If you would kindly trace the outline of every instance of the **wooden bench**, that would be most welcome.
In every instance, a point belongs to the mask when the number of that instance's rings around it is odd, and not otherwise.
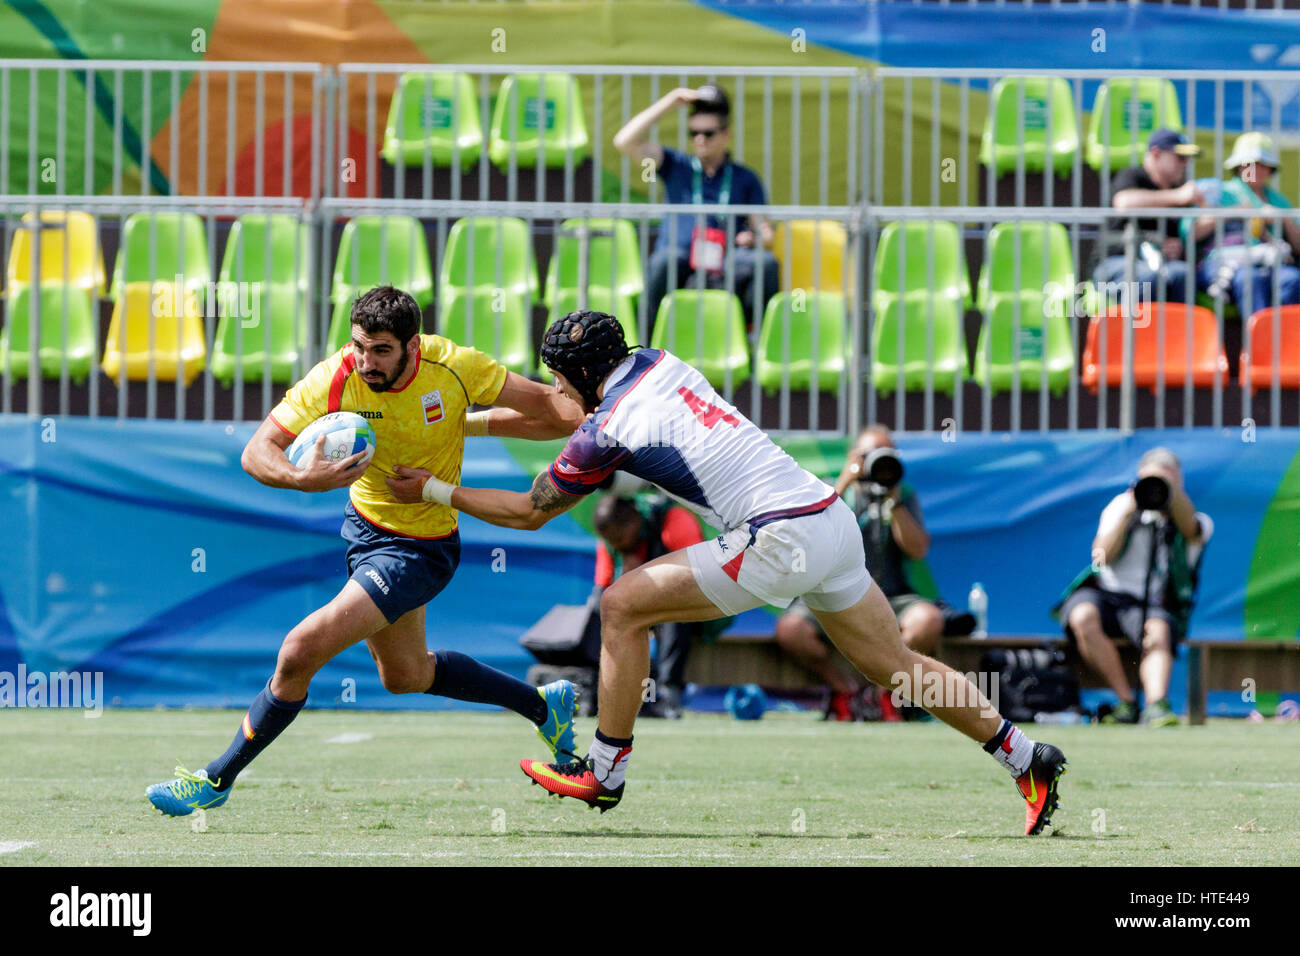
[[[786,690],[806,690],[820,686],[816,678],[780,651],[773,634],[724,634],[713,644],[698,644],[692,649],[686,676],[687,680],[702,685],[724,685],[755,683],[765,687]],[[1081,686],[1090,688],[1107,686],[1100,678],[1082,665],[1074,648],[1059,635],[1047,636],[1014,635],[983,638],[943,638],[936,657],[963,673],[978,672],[981,656],[988,650],[997,648],[1012,649],[1031,648],[1049,645],[1064,647],[1068,659],[1080,675]],[[1138,653],[1127,641],[1115,641],[1131,683],[1138,682]],[[837,667],[848,673],[854,673],[852,666],[832,648]]]
[[[1188,641],[1188,680],[1187,697],[1190,723],[1197,725],[1205,723],[1207,693],[1211,690],[1232,690],[1239,693],[1245,691],[1247,681],[1254,681],[1254,691],[1292,692],[1300,691],[1300,640],[1283,638],[1278,640]]]
[[[1292,638],[1273,641],[1187,641],[1187,694],[1189,723],[1196,725],[1205,723],[1207,694],[1211,690],[1244,690],[1246,680],[1253,680],[1255,692],[1300,692],[1300,642]],[[695,645],[688,663],[687,680],[702,685],[728,685],[751,683],[778,690],[805,691],[820,686],[816,678],[779,651],[774,634],[723,634],[715,643]],[[993,648],[1018,649],[1049,645],[1062,647],[1083,688],[1104,688],[1107,684],[1090,668],[1083,665],[1074,646],[1062,636],[1000,635],[987,638],[943,638],[936,656],[962,673],[978,672],[981,655]],[[1130,642],[1116,639],[1115,644],[1132,687],[1140,688],[1138,651]],[[851,665],[832,649],[837,665],[847,673],[854,673]]]

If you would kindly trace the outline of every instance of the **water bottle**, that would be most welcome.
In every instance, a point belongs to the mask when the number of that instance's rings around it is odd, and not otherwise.
[[[973,636],[977,638],[983,638],[987,637],[988,596],[981,583],[976,581],[972,587],[968,599],[968,607],[970,612],[975,618],[976,624]]]
[[[1034,716],[1034,723],[1067,725],[1084,724],[1089,722],[1088,716],[1074,711],[1062,711],[1060,712],[1037,712]]]
[[[1195,180],[1196,188],[1202,193],[1203,199],[1202,208],[1214,208],[1219,206],[1222,198],[1223,182],[1217,178],[1209,177]]]

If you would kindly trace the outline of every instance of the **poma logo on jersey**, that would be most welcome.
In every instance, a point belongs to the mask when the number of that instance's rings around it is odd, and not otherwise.
[[[440,389],[421,395],[421,403],[423,408],[425,425],[430,425],[442,420],[444,416]]]
[[[50,925],[57,927],[132,927],[134,936],[148,936],[151,930],[151,893],[80,893],[78,885],[73,885],[68,893],[56,893],[51,898]]]

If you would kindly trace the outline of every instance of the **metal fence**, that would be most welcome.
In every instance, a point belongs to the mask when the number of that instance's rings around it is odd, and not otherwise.
[[[674,88],[721,84],[731,100],[731,154],[754,169],[767,189],[769,202],[794,205],[853,204],[859,197],[858,132],[866,74],[856,68],[709,68],[511,65],[345,64],[338,69],[333,143],[340,177],[324,185],[327,197],[619,202],[663,200],[654,171],[638,167],[613,147],[613,135],[634,116]],[[651,140],[685,153],[691,151],[684,110],[670,110],[651,132]],[[462,132],[445,148],[419,136],[437,125]],[[526,84],[546,105],[544,118],[519,91]],[[844,143],[845,151],[834,156],[820,147],[833,141]],[[403,137],[403,124],[419,118],[420,124]]]
[[[872,116],[869,201],[879,204],[1085,206],[1110,205],[1112,175],[1141,161],[1148,132],[1168,126],[1182,131],[1203,150],[1191,167],[1212,175],[1222,170],[1231,149],[1227,118],[1247,129],[1270,133],[1283,149],[1278,187],[1292,196],[1300,193],[1300,104],[1295,95],[1300,74],[1294,71],[1008,70],[880,67],[871,73]],[[1000,93],[1010,117],[995,111]],[[898,131],[898,142],[885,137],[887,126]]]
[[[417,290],[430,332],[446,330],[535,372],[537,335],[561,303],[610,305],[640,343],[669,342],[715,368],[718,388],[769,430],[838,433],[881,418],[904,430],[1004,430],[1300,423],[1289,331],[1300,319],[1278,305],[1258,319],[1254,301],[1204,300],[1218,347],[1208,379],[1158,365],[1148,387],[1133,352],[1148,345],[1142,322],[1153,321],[1160,356],[1172,328],[1190,357],[1204,311],[1144,312],[1130,296],[1128,325],[1114,333],[1093,271],[1109,245],[1123,243],[1125,288],[1140,281],[1141,237],[1109,230],[1111,126],[1095,141],[1100,170],[1090,167],[1083,109],[1103,79],[1170,80],[1202,162],[1219,171],[1227,152],[1226,107],[1257,116],[1259,84],[1296,82],[1300,73],[1019,72],[1065,85],[1077,135],[1074,149],[1032,170],[1028,138],[1054,143],[1058,116],[1021,83],[1011,103],[1011,163],[977,144],[987,124],[993,146],[1007,126],[980,103],[1007,75],[994,71],[671,68],[348,65],[336,71],[309,64],[170,64],[9,62],[0,66],[0,183],[24,193],[0,197],[8,255],[0,410],[14,412],[245,420],[261,418],[293,380],[346,336],[347,306],[364,284],[397,280]],[[668,89],[719,82],[732,96],[732,154],[758,172],[770,205],[684,206],[668,204],[659,178],[612,148],[614,132]],[[86,211],[103,261],[116,272],[181,289],[166,314],[179,330],[202,328],[203,362],[171,360],[167,378],[159,375],[157,314],[136,332],[123,282],[84,282],[94,339],[89,359],[57,354],[84,309],[65,293],[51,299],[43,279],[75,285],[72,241],[48,246],[65,261],[49,269],[40,233],[73,229],[72,211]],[[395,145],[411,96],[417,128],[474,115],[478,146]],[[665,252],[714,215],[729,239],[717,271]],[[1273,98],[1268,129],[1283,143],[1281,191],[1300,193],[1300,165],[1280,98]],[[660,142],[688,153],[684,111],[674,109],[654,130]],[[770,255],[738,250],[733,240],[763,219],[774,228]],[[159,261],[188,263],[193,235],[203,236],[203,269],[158,275]],[[1204,208],[1215,246],[1246,213]],[[1118,379],[1084,358],[1108,357],[1112,333],[1122,338]],[[992,269],[1006,223],[1039,224],[1040,229],[1011,229],[1011,259]],[[1147,110],[1130,91],[1127,118],[1164,123],[1164,105]],[[1266,270],[1274,303],[1291,277],[1279,261]],[[42,89],[53,90],[62,122],[37,115]],[[132,215],[148,212],[174,217],[145,216],[140,246],[124,240]],[[125,361],[131,334],[144,334],[144,366]],[[1183,218],[1167,209],[1125,211],[1126,220]],[[147,142],[138,134],[161,109],[169,119]],[[650,291],[656,272],[669,295],[663,316]],[[125,157],[142,159],[139,183],[127,182]],[[1194,239],[1183,250],[1189,277],[1199,260]],[[108,141],[114,160],[96,163],[94,143]],[[12,165],[10,143],[26,144],[27,163]],[[1249,217],[1285,229],[1281,214],[1255,212]],[[253,91],[255,109],[239,109],[238,90]],[[43,159],[52,158],[57,178],[42,183]],[[687,300],[689,336],[675,336]],[[1004,369],[995,358],[1009,347],[1017,359]],[[106,121],[100,88],[114,90]],[[1194,299],[1195,279],[1185,278],[1182,298]],[[1266,332],[1271,349],[1251,362]],[[1207,102],[1213,124],[1196,125]],[[1154,297],[1170,293],[1158,277]]]
[[[208,197],[0,197],[0,238],[9,251],[5,298],[5,324],[0,333],[0,412],[203,420],[262,418],[285,389],[272,381],[273,335],[298,344],[280,377],[291,381],[307,371],[318,355],[310,309],[313,280],[312,214],[296,199]],[[304,243],[292,243],[273,269],[271,241],[254,245],[231,239],[262,219],[301,224]]]
[[[19,195],[179,195],[316,196],[320,190],[320,151],[327,68],[313,63],[169,62],[161,61],[0,59],[0,192]],[[15,144],[26,148],[23,169],[10,163]],[[247,149],[252,166],[241,174],[240,153]],[[252,93],[252,109],[241,108],[244,95]]]
[[[516,372],[535,371],[537,344],[546,325],[574,307],[607,309],[622,319],[629,343],[667,347],[703,369],[712,382],[754,420],[775,431],[842,433],[849,426],[861,384],[853,358],[861,350],[862,313],[860,210],[855,207],[692,205],[691,214],[700,224],[709,215],[720,217],[732,241],[750,215],[764,217],[776,232],[776,256],[755,258],[751,277],[738,274],[734,241],[716,273],[669,256],[663,264],[667,293],[658,305],[650,303],[645,278],[652,259],[651,222],[662,218],[664,243],[675,247],[681,206],[662,203],[458,202],[443,200],[323,200],[320,204],[324,245],[342,222],[375,219],[406,242],[411,235],[401,221],[411,216],[422,226],[418,238],[438,267],[430,328],[514,363]],[[810,261],[796,262],[794,223],[818,223]],[[832,229],[842,242],[837,254],[821,256],[821,234]],[[529,245],[523,258],[517,253],[506,226],[514,226]],[[536,245],[551,249],[547,268],[540,270],[530,251]],[[339,263],[349,277],[359,275],[359,261],[345,257]],[[379,268],[366,281],[392,281],[396,273]],[[781,290],[770,300],[762,291],[766,279]],[[617,253],[624,237],[632,249],[630,261]],[[474,238],[475,229],[491,239],[487,252]],[[603,241],[614,250],[602,253],[594,244]]]

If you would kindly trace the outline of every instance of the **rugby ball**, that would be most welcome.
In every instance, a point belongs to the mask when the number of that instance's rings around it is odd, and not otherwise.
[[[354,467],[366,468],[373,457],[376,447],[376,435],[369,421],[354,412],[339,411],[318,418],[299,434],[286,451],[286,457],[293,466],[300,469],[305,467],[311,450],[322,435],[326,436],[322,452],[325,459],[338,462],[364,450],[365,456]]]

